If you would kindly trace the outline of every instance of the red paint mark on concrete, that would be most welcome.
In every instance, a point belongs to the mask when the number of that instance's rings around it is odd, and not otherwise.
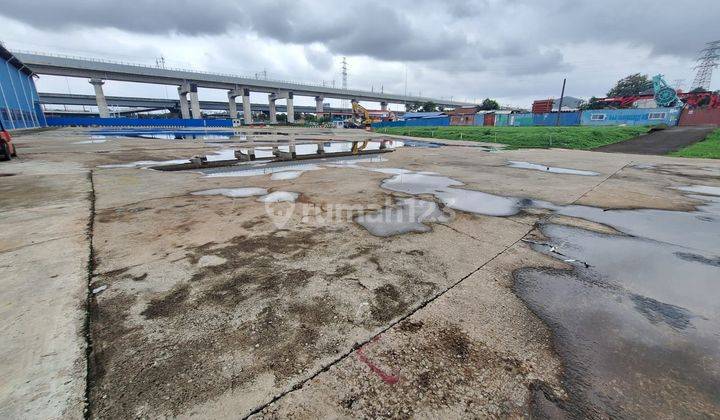
[[[356,351],[357,358],[369,367],[373,373],[377,374],[383,382],[391,385],[396,383],[400,380],[399,374],[389,374],[384,371],[376,365],[364,354],[363,349],[364,345]],[[375,342],[380,337],[376,337],[371,340],[371,342]]]

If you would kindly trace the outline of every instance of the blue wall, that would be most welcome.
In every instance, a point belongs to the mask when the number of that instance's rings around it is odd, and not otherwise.
[[[41,127],[46,125],[45,118],[40,105],[38,96],[32,76],[22,72],[14,65],[0,57],[0,118],[6,130]]]
[[[509,121],[508,125],[519,127],[518,126],[533,126],[533,113],[517,113],[509,115]]]
[[[554,126],[557,124],[558,112],[551,113],[533,114],[533,125],[538,126]],[[580,111],[576,112],[564,112],[560,113],[560,126],[569,126],[580,125]]]
[[[614,109],[589,110],[582,112],[581,125],[638,125],[650,125],[665,124],[669,126],[673,126],[678,124],[680,113],[680,109],[674,108],[651,108],[639,109]],[[651,114],[658,114],[652,115],[654,119],[650,119]]]
[[[103,126],[126,127],[232,127],[232,120],[228,119],[171,119],[113,118],[83,117],[51,117],[47,119],[47,125],[52,126]]]
[[[396,121],[388,121],[372,123],[372,128],[399,127],[426,126],[449,126],[450,119],[447,115],[442,117],[430,118],[423,118],[406,120]]]

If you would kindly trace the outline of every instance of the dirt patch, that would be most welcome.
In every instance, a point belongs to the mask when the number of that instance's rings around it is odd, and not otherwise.
[[[296,267],[311,247],[320,243],[317,230],[273,232],[263,235],[237,237],[223,244],[212,242],[188,249],[188,261],[195,264],[205,255],[216,255],[226,260],[222,264],[198,268],[194,275],[168,292],[158,294],[142,304],[124,295],[104,297],[105,293],[97,297],[92,325],[93,341],[98,343],[92,358],[93,383],[91,393],[93,417],[179,416],[190,407],[218,396],[227,391],[269,375],[280,383],[307,370],[319,357],[340,352],[341,344],[324,331],[340,319],[337,309],[339,303],[329,296],[295,296],[315,276],[323,277],[324,273]],[[130,277],[126,268],[102,275],[110,277]],[[254,315],[251,308],[262,308]]]
[[[146,308],[141,314],[148,319],[171,316],[178,313],[184,309],[183,304],[187,299],[190,293],[190,287],[186,284],[184,284],[173,290],[163,297],[152,299]]]
[[[367,366],[359,360],[355,360],[355,369],[337,371],[339,382],[348,384],[347,392],[337,403],[339,412],[344,416],[367,418],[454,417],[521,417],[529,412],[525,401],[528,389],[533,382],[532,368],[521,361],[490,349],[481,342],[473,339],[457,325],[425,323],[419,333],[402,334],[410,339],[395,340],[394,334],[385,335],[363,347],[363,352],[372,367]],[[391,384],[384,382],[378,372],[393,372],[399,379]],[[422,322],[417,321],[412,323],[403,322],[413,331]]]
[[[399,292],[395,286],[391,284],[386,284],[374,290],[374,299],[371,308],[371,313],[373,318],[377,324],[384,324],[398,316],[406,312],[409,305],[401,296]]]

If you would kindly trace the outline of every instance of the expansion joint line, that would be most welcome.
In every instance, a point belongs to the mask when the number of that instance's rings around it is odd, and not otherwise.
[[[90,323],[91,323],[92,293],[91,284],[96,266],[93,241],[94,239],[94,224],[96,212],[96,195],[95,191],[93,170],[91,169],[87,175],[90,188],[88,196],[89,204],[89,218],[87,224],[86,232],[88,243],[87,282],[87,292],[85,306],[85,311],[84,334],[86,342],[86,349],[85,353],[86,363],[85,400],[84,416],[86,420],[91,418],[90,406],[91,370],[91,359],[93,350]]]
[[[634,162],[630,161],[618,169],[598,183],[582,194],[577,198],[568,204],[572,205],[574,204],[599,187],[608,180],[623,170],[628,166]]]
[[[328,370],[335,365],[341,362],[365,345],[369,343],[395,326],[409,318],[419,311],[438,299],[492,262],[511,248],[522,241],[536,226],[529,226],[525,233],[519,238],[509,245],[504,248],[472,271],[447,287],[423,301],[412,310],[395,321],[384,327],[378,332],[371,337],[361,342],[357,342],[347,351],[339,355],[335,359],[312,374],[310,376],[294,385],[289,389],[280,393],[264,404],[254,409],[242,419],[247,419],[253,415],[262,411],[292,392],[302,389],[304,385]]]

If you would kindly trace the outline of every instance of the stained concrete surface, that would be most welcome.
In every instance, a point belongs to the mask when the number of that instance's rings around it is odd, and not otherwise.
[[[515,294],[513,272],[530,268],[569,270],[569,263],[536,249],[522,239],[544,240],[535,223],[546,221],[617,235],[614,228],[538,206],[503,218],[452,210],[430,194],[413,195],[380,187],[384,181],[400,173],[430,171],[462,182],[461,188],[507,197],[529,198],[561,206],[571,204],[617,209],[693,210],[704,201],[674,188],[691,185],[718,186],[719,162],[558,150],[524,150],[490,153],[476,147],[404,148],[382,156],[385,161],[322,167],[292,179],[272,179],[271,174],[246,177],[209,177],[197,172],[161,172],[143,168],[100,168],[143,160],[182,159],[245,143],[109,138],[104,143],[74,144],[89,138],[83,130],[66,129],[27,135],[17,140],[21,159],[2,167],[27,193],[2,195],[2,211],[19,221],[3,232],[3,279],[18,290],[3,300],[4,318],[12,321],[3,334],[4,377],[13,378],[0,391],[8,416],[79,417],[83,407],[86,339],[92,343],[88,388],[90,417],[142,417],[345,416],[512,416],[570,414],[578,393],[565,380],[563,355],[547,317]],[[358,215],[375,213],[409,197],[436,202],[451,217],[428,221],[429,231],[377,237],[354,221]],[[298,193],[297,203],[259,203],[256,198],[191,194],[200,190],[250,188]],[[524,161],[597,172],[599,176],[578,176],[509,168],[507,161]],[[93,272],[88,286],[89,238],[84,234],[92,216]],[[323,132],[326,139],[367,137],[362,131]],[[39,341],[53,348],[53,362],[46,367]],[[31,242],[59,236],[60,250]],[[92,298],[89,308],[84,307],[87,291],[107,286]],[[29,265],[12,264],[20,249]],[[719,414],[712,400],[702,413]],[[81,326],[87,314],[89,337]]]

